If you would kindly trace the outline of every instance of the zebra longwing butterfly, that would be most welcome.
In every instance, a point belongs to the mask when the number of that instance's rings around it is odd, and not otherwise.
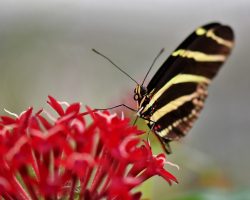
[[[207,88],[211,81],[217,73],[224,62],[230,53],[233,46],[234,35],[232,29],[228,26],[222,25],[218,23],[211,23],[197,29],[183,42],[179,46],[162,65],[153,77],[147,86],[137,85],[134,92],[134,98],[137,102],[138,112],[139,116],[146,120],[147,124],[153,131],[160,141],[167,153],[171,153],[168,143],[174,140],[177,140],[187,134],[203,107],[204,102],[207,96]]]
[[[139,84],[131,77],[109,59],[98,52],[96,52],[107,59],[121,71],[131,78],[137,85],[134,91],[134,99],[137,103],[137,110],[138,116],[145,120],[150,129],[153,131],[161,143],[166,153],[171,153],[169,142],[177,140],[186,135],[193,125],[203,107],[205,101],[207,96],[207,88],[211,81],[215,76],[230,53],[234,43],[234,37],[233,30],[228,26],[217,23],[211,23],[196,29],[190,36],[186,38],[162,65],[145,88],[143,84]]]

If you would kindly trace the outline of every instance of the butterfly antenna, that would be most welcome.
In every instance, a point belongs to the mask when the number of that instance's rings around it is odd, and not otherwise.
[[[138,85],[140,84],[134,79],[126,72],[118,66],[109,58],[101,53],[94,49],[92,49],[92,51],[101,56],[107,60],[120,71],[127,76]]]
[[[144,83],[149,73],[154,65],[156,61],[164,51],[164,48],[162,48],[153,61],[153,62],[150,67],[146,74],[144,79],[141,85],[143,86]]]

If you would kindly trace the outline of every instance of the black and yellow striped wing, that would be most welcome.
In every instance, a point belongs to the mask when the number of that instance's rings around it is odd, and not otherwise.
[[[147,92],[151,100],[147,104],[141,111],[141,115],[146,116],[150,119],[148,124],[154,131],[160,140],[166,144],[170,141],[177,140],[185,135],[193,125],[193,123],[197,118],[202,108],[207,95],[207,87],[229,55],[233,46],[234,37],[232,29],[228,26],[222,25],[218,23],[211,23],[195,30],[171,55],[163,64],[149,83],[147,87]]]

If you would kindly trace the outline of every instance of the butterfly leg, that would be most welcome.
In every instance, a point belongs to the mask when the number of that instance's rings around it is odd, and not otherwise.
[[[147,141],[150,145],[149,134],[151,131],[154,132],[154,127],[156,123],[157,122],[153,122],[153,123],[150,129],[148,130],[147,135]]]
[[[135,125],[139,117],[140,116],[136,116],[135,121],[134,119],[133,125]]]
[[[124,107],[132,111],[136,112],[138,111],[124,104],[120,104],[112,107],[106,108],[98,108],[94,110],[98,111],[105,110],[109,110],[114,109],[120,107]]]
[[[164,138],[158,135],[156,131],[155,132],[154,128],[156,124],[157,123],[153,121],[149,121],[152,122],[151,125],[149,132],[148,130],[147,141],[150,142],[149,139],[149,134],[151,130],[156,137],[160,143],[162,147],[162,148],[166,154],[171,154],[172,152],[171,148],[169,144],[170,140]]]

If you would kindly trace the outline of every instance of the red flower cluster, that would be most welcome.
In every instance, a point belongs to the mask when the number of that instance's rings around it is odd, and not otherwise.
[[[48,103],[56,111],[59,116],[55,118],[43,110],[33,114],[31,108],[28,109],[19,116],[14,117],[0,116],[0,196],[7,200],[11,199],[28,200],[32,199],[36,200],[41,199],[75,199],[75,198],[92,200],[103,199],[140,199],[141,193],[136,193],[131,190],[149,178],[155,175],[162,176],[170,185],[172,181],[177,182],[176,178],[164,169],[164,165],[166,162],[165,154],[161,154],[157,156],[152,155],[150,145],[146,142],[142,142],[138,135],[143,134],[137,128],[129,125],[129,120],[120,118],[113,114],[106,112],[95,112],[88,109],[88,112],[80,113],[80,103],[76,103],[69,105],[64,109],[62,105],[67,103],[60,103],[50,96]],[[87,114],[91,116],[92,122],[87,126],[85,119]],[[45,112],[49,117],[41,116]]]

